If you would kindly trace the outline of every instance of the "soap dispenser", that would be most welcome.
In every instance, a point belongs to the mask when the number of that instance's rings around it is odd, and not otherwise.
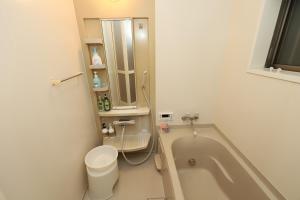
[[[98,66],[102,65],[102,61],[100,56],[99,55],[97,51],[97,50],[96,46],[95,48],[93,48],[92,63],[94,66]]]
[[[101,80],[97,73],[98,72],[94,72],[94,76],[93,81],[94,88],[98,88],[101,87]]]

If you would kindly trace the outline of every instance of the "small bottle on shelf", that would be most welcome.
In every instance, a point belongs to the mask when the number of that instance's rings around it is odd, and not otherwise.
[[[101,80],[97,73],[98,72],[94,72],[93,84],[94,88],[100,88],[101,86]]]
[[[113,134],[115,131],[111,123],[109,123],[108,128],[108,132],[109,134]]]
[[[103,100],[104,104],[104,111],[110,111],[111,109],[111,103],[109,99],[105,93]]]
[[[97,50],[96,46],[95,48],[93,48],[92,63],[93,65],[98,67],[102,65],[102,61],[100,56],[99,55],[97,51]]]
[[[100,96],[98,96],[98,108],[100,112],[103,112],[104,110],[104,102],[102,97]]]
[[[107,134],[108,133],[108,129],[105,123],[102,123],[102,132],[103,134]]]

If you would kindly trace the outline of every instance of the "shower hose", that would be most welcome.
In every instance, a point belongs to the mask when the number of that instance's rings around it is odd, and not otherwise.
[[[121,152],[123,156],[123,157],[128,164],[136,166],[142,164],[147,161],[150,157],[154,149],[155,143],[155,139],[154,134],[155,136],[155,130],[154,117],[152,112],[151,111],[151,105],[149,100],[146,94],[145,87],[143,84],[142,88],[142,92],[146,102],[150,110],[150,115],[152,127],[152,139],[150,138],[152,140],[150,149],[146,156],[141,160],[139,161],[135,161],[129,160],[125,154],[124,149],[124,136],[126,128],[126,126],[124,125],[122,126],[121,143]]]

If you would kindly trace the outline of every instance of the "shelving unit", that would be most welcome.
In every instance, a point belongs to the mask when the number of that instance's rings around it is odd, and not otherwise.
[[[93,65],[89,65],[89,69],[94,70],[103,70],[107,69],[106,65],[104,64],[97,66]]]
[[[147,107],[142,107],[140,108],[124,110],[113,110],[106,112],[99,112],[99,116],[102,117],[114,117],[131,116],[142,116],[149,115],[150,111],[151,110]]]
[[[85,63],[87,73],[89,81],[90,87],[90,91],[92,95],[92,100],[94,108],[95,116],[97,116],[97,128],[100,133],[101,129],[102,129],[101,124],[102,120],[98,114],[99,110],[98,105],[99,97],[103,97],[105,93],[109,99],[110,97],[110,87],[106,55],[102,29],[101,24],[99,19],[90,19],[84,19],[84,28],[85,26],[84,35],[82,38],[82,43],[84,47]],[[96,89],[93,84],[93,73],[96,72],[100,78],[102,83],[105,83],[105,86],[100,87]],[[98,54],[101,58],[103,64],[99,65],[93,65],[92,59],[93,53],[94,48],[96,48]]]
[[[97,88],[93,88],[93,91],[96,92],[108,92],[109,91],[109,87],[107,86],[105,87]]]
[[[102,45],[103,44],[103,40],[100,38],[85,38],[84,41],[85,44],[91,44],[89,45],[95,44]]]
[[[94,18],[86,18],[84,21],[84,28],[82,39],[82,44],[84,48],[84,52],[85,64],[90,87],[90,91],[92,95],[92,101],[94,108],[95,115],[97,116],[97,128],[100,133],[102,128],[102,123],[112,123],[112,121],[121,119],[124,117],[136,120],[137,124],[134,126],[129,127],[124,136],[124,151],[127,152],[139,151],[147,148],[152,135],[147,131],[151,130],[150,126],[147,122],[151,110],[147,107],[141,107],[147,105],[143,102],[138,102],[141,103],[136,105],[140,107],[133,109],[129,108],[119,110],[115,109],[115,110],[99,112],[98,103],[99,96],[106,94],[108,98],[111,98],[111,88],[112,84],[110,83],[109,74],[110,66],[107,66],[107,56],[105,50],[106,45],[103,37],[102,24],[100,23],[100,19]],[[117,132],[117,136],[113,137],[103,137],[103,144],[115,146],[120,151],[122,146],[121,137],[118,128],[116,128]],[[93,86],[93,73],[96,71],[102,82],[106,83],[105,87],[95,88]],[[103,65],[98,65],[96,66],[92,64],[92,57],[94,47],[97,51],[102,60]],[[143,48],[145,43],[135,50],[141,54],[145,53],[145,56],[148,52]],[[144,129],[148,130],[144,132],[139,132]],[[143,56],[139,56],[144,60],[146,60]],[[144,62],[141,66],[146,64]]]
[[[124,135],[124,143],[123,148],[124,152],[131,152],[146,149],[149,143],[151,136],[151,134],[149,133],[138,133],[140,134],[132,135]],[[103,144],[108,145],[110,145],[115,147],[119,150],[117,151],[121,151],[122,145],[121,136],[117,135],[119,136],[111,137],[104,137],[103,142]]]

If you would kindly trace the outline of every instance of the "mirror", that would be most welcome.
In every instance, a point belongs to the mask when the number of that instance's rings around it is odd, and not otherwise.
[[[103,39],[105,47],[105,51],[107,62],[107,66],[109,78],[110,86],[110,93],[113,107],[131,106],[135,106],[137,103],[136,75],[135,63],[134,46],[134,34],[133,19],[102,19],[101,22],[103,34]]]

